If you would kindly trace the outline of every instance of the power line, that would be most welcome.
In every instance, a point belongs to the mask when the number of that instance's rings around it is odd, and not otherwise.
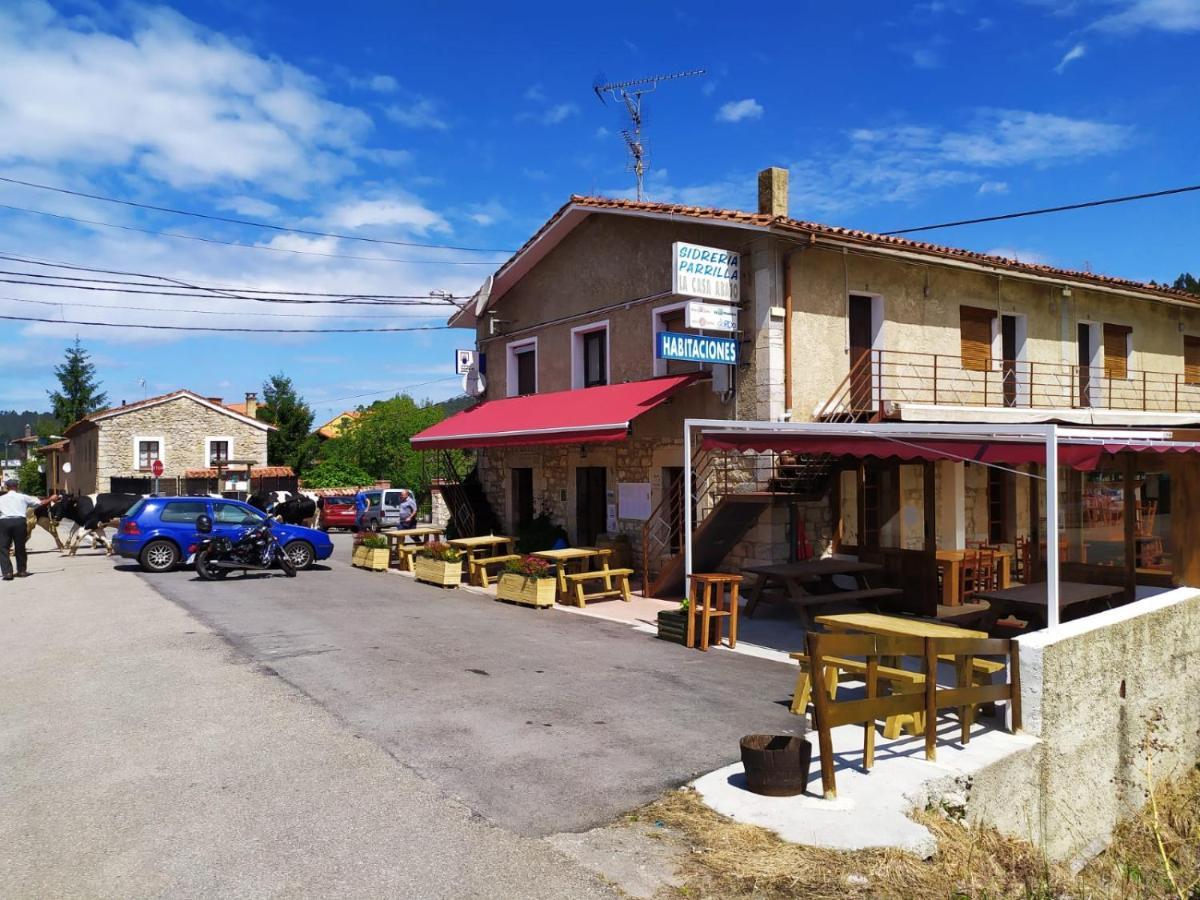
[[[0,315],[0,320],[19,321],[54,324],[67,324],[87,326],[192,332],[281,334],[383,333],[387,333],[448,330],[449,326],[376,327],[351,329],[342,328],[300,329],[263,329],[232,327],[187,326],[161,325],[134,323],[117,323]],[[0,298],[0,300],[11,300],[16,298]]]
[[[321,252],[243,243],[174,232],[149,229],[97,220],[87,219],[5,204],[0,204],[1,209],[37,215],[82,224],[106,227],[163,237],[182,239],[249,250],[287,253],[300,255],[373,262],[387,262],[417,265],[497,265],[497,261],[459,260],[416,260],[387,257],[375,257]]]
[[[944,228],[1007,220],[1053,213],[1097,207],[1191,192],[1200,191],[1200,185],[1188,186],[1158,191],[1038,209],[985,217],[953,221],[944,223],[880,232],[884,236],[893,236]]]
[[[386,393],[396,393],[414,388],[452,380],[456,380],[461,376],[455,375],[440,378],[418,383],[387,388],[379,391],[368,392],[334,399],[319,401],[324,404],[332,404],[361,398],[371,396],[376,396]]]
[[[205,315],[216,315],[224,317],[237,316],[328,319],[334,316],[333,312],[322,315],[317,313],[272,313],[241,311],[233,312],[225,310],[201,309],[172,307],[168,308],[124,305],[75,303],[67,301],[42,300],[16,297],[0,299],[0,302],[14,302],[54,307],[73,307],[97,310],[167,312],[174,313],[187,313]],[[339,318],[360,320],[375,319],[386,319],[391,320],[408,318],[423,319],[438,318],[433,315],[417,315],[396,313],[388,315],[366,315],[349,312],[341,312],[337,314]]]
[[[1,176],[0,181],[25,187],[49,191],[142,209],[192,217],[207,220],[290,233],[385,245],[439,249],[468,252],[513,253],[511,249],[467,247],[395,240],[318,231],[221,216],[155,205],[78,191]]]

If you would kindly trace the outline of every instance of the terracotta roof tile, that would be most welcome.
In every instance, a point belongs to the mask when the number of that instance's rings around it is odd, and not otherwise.
[[[213,403],[210,399],[187,389],[181,389],[130,403],[112,407],[97,411],[73,423],[66,429],[67,433],[85,422],[97,420],[110,414],[127,412],[158,403],[168,399],[186,396],[207,403]],[[217,403],[216,406],[237,414],[245,415],[244,411],[235,408],[236,405],[224,405]],[[276,426],[267,426],[274,431]]]

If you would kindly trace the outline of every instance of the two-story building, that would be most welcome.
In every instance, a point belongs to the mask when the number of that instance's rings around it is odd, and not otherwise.
[[[512,530],[541,510],[565,526],[573,544],[591,544],[602,531],[628,533],[652,593],[681,587],[683,421],[692,417],[713,420],[1009,424],[1051,422],[1105,429],[1151,429],[1181,437],[1200,422],[1200,298],[1170,288],[798,220],[788,216],[787,172],[770,168],[760,174],[758,212],[574,196],[496,272],[489,292],[449,320],[452,326],[472,329],[486,389],[479,404],[414,437],[416,449],[474,448],[480,482],[499,521]],[[694,533],[703,568],[788,560],[798,552],[893,550],[918,552],[984,542],[1010,547],[1047,534],[1035,465],[991,466],[950,458],[924,459],[876,448],[860,453],[699,452],[693,457]],[[1139,453],[1131,464],[1108,455],[1062,480],[1069,537],[1064,560],[1094,569],[1127,561],[1126,546],[1136,547],[1138,577],[1168,579],[1172,570],[1172,480],[1162,454]],[[729,252],[740,258],[737,365],[668,362],[655,356],[658,332],[689,333],[682,318],[690,296],[671,289],[678,241]],[[1136,530],[1123,528],[1117,506],[1135,502]]]
[[[252,474],[263,474],[267,461],[267,434],[274,427],[256,417],[256,395],[248,394],[240,409],[222,404],[221,398],[204,397],[185,389],[103,410],[75,422],[66,430],[67,446],[58,448],[58,454],[71,466],[66,473],[57,462],[55,478],[67,491],[84,494],[112,491],[148,491],[156,461],[161,463],[165,478],[174,479],[177,491],[183,493],[185,478],[204,483],[232,464],[259,467]]]

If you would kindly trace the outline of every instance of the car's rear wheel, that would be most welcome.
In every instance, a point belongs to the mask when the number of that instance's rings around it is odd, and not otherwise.
[[[283,553],[296,570],[301,570],[309,568],[315,560],[315,550],[307,541],[297,540],[289,543],[283,548]]]
[[[175,544],[168,540],[158,539],[150,542],[144,547],[139,556],[139,562],[144,571],[156,573],[169,571],[179,563],[179,552]]]
[[[379,519],[374,519],[368,524],[368,529],[373,533],[378,533],[381,527],[381,523]]]

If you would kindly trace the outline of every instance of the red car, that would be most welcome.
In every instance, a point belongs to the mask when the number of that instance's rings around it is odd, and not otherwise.
[[[354,496],[333,496],[324,498],[323,506],[319,516],[319,527],[326,531],[338,528],[343,528],[351,531],[355,529],[356,512]]]

